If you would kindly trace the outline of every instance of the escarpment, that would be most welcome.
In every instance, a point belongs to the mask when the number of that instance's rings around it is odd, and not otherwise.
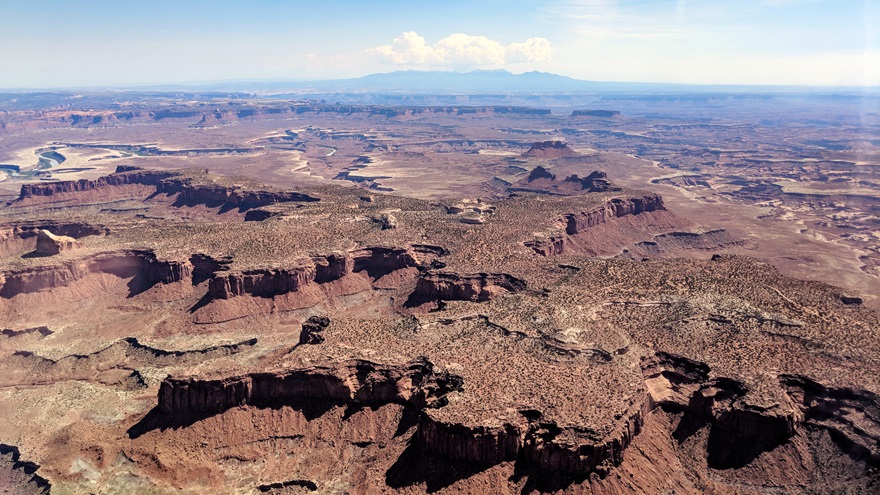
[[[113,192],[115,186],[136,185],[156,188],[153,193],[176,196],[176,206],[187,206],[202,205],[229,209],[234,208],[244,211],[277,203],[292,202],[318,202],[319,198],[298,192],[266,189],[255,185],[243,186],[233,183],[216,183],[206,170],[148,170],[132,166],[119,166],[114,173],[94,180],[82,179],[75,181],[61,181],[22,185],[19,197],[13,202],[25,206],[41,198],[47,198],[68,193],[79,193],[104,190]]]
[[[711,466],[721,469],[741,466],[762,452],[769,451],[786,442],[796,433],[803,420],[803,412],[794,406],[789,398],[783,395],[770,399],[774,403],[770,406],[757,404],[749,395],[750,389],[743,383],[734,379],[723,377],[713,377],[710,368],[706,364],[683,357],[661,352],[643,359],[642,366],[650,399],[657,406],[672,411],[683,412],[688,421],[710,426],[708,459]],[[766,404],[766,397],[761,403]]]
[[[87,354],[75,354],[56,359],[52,359],[27,351],[18,351],[8,358],[15,366],[15,371],[0,377],[0,386],[35,386],[67,381],[92,381],[109,385],[118,385],[128,389],[140,389],[145,386],[138,367],[162,367],[191,366],[214,359],[226,357],[246,351],[256,345],[258,339],[251,339],[234,344],[225,344],[190,350],[166,350],[147,345],[134,338],[129,337],[117,341],[106,347]]]
[[[421,415],[416,436],[419,445],[426,451],[452,460],[473,463],[484,466],[491,466],[502,462],[518,460],[526,471],[563,474],[568,476],[585,477],[594,472],[604,477],[614,467],[623,462],[624,452],[641,429],[646,416],[651,411],[651,402],[646,400],[635,405],[610,436],[599,438],[582,425],[559,426],[556,422],[542,420],[540,411],[522,411],[518,420],[497,425],[467,425],[436,420],[428,409]]]
[[[110,229],[104,225],[81,222],[65,222],[54,220],[47,220],[43,221],[35,220],[30,221],[20,221],[0,226],[0,243],[12,239],[23,239],[36,238],[41,230],[48,230],[56,235],[72,237],[78,239],[88,236],[101,235],[106,235],[110,233]]]
[[[371,280],[377,280],[396,271],[411,268],[419,270],[427,269],[446,251],[442,248],[422,245],[414,245],[409,248],[375,247],[361,249],[348,253],[338,253],[302,259],[296,267],[257,269],[220,273],[209,281],[208,294],[211,299],[228,299],[245,295],[268,298],[298,291],[311,284],[324,284],[338,280],[348,275],[364,272]]]
[[[56,254],[62,250],[73,247],[85,237],[108,234],[111,230],[103,225],[96,225],[84,222],[69,222],[53,220],[35,221],[21,221],[8,223],[0,226],[0,256],[9,255],[29,250],[35,255],[43,256]],[[43,230],[64,239],[63,243],[46,239],[42,240],[42,249],[38,249],[39,245],[38,238]],[[70,243],[69,239],[73,239],[74,243]]]
[[[173,416],[215,414],[243,405],[262,407],[305,399],[315,399],[367,406],[377,406],[393,403],[422,407],[459,386],[461,379],[444,372],[435,372],[433,364],[425,358],[418,358],[408,363],[396,365],[379,364],[363,360],[356,360],[331,365],[289,370],[275,373],[265,372],[212,380],[204,380],[193,378],[167,378],[161,383],[157,409],[163,414]]]
[[[653,212],[661,212],[666,211],[661,195],[652,194],[639,197],[615,198],[608,201],[602,205],[587,211],[566,214],[560,218],[559,223],[565,226],[564,231],[540,238],[527,241],[523,244],[542,256],[553,256],[562,254],[566,251],[569,244],[576,239],[579,234],[583,234],[598,226],[611,223],[618,219]]]
[[[167,284],[191,279],[193,275],[193,264],[188,260],[160,260],[149,250],[123,250],[94,254],[81,259],[65,261],[54,265],[29,267],[0,273],[0,297],[8,299],[20,294],[37,292],[67,286],[92,274],[102,273],[114,275],[121,278],[131,278],[137,280],[142,288],[147,288],[158,283]]]
[[[305,194],[289,191],[246,190],[233,186],[227,186],[212,184],[199,184],[188,178],[171,177],[157,183],[156,192],[168,195],[176,195],[179,203],[188,205],[201,204],[211,207],[238,208],[244,210],[261,207],[276,203],[289,202],[317,202],[318,198]]]
[[[622,417],[614,431],[604,438],[599,438],[581,426],[560,426],[552,422],[545,423],[539,422],[531,426],[523,441],[523,457],[527,460],[530,470],[561,473],[578,477],[585,477],[593,473],[603,476],[608,475],[611,469],[623,463],[625,450],[629,447],[636,435],[640,433],[646,417],[650,412],[652,405],[648,399],[636,404]]]
[[[826,429],[851,455],[869,462],[874,465],[880,465],[880,397],[868,391],[851,388],[827,387],[807,377],[794,375],[782,375],[781,382],[793,402],[803,414],[802,423]]]
[[[422,414],[419,420],[416,438],[419,445],[426,451],[456,461],[470,462],[486,466],[491,466],[502,462],[516,460],[523,445],[523,430],[520,425],[508,424],[497,426],[469,426],[458,423],[448,423],[435,420],[428,414]]]
[[[505,293],[515,293],[526,289],[526,282],[508,274],[490,273],[462,274],[446,272],[426,272],[420,277],[413,293],[414,299],[428,301],[445,300],[450,301],[454,300],[479,302],[486,301],[497,295]]]
[[[587,229],[609,221],[614,218],[619,218],[629,215],[636,215],[646,212],[662,211],[666,209],[661,196],[655,194],[629,198],[616,198],[611,200],[604,205],[589,211],[565,215],[566,227],[566,234],[575,235]]]
[[[151,186],[157,186],[161,180],[179,174],[174,171],[147,170],[137,169],[133,167],[121,167],[116,173],[93,180],[87,179],[82,179],[74,181],[61,181],[22,185],[17,202],[21,202],[33,197],[44,197],[67,193],[92,191],[109,187],[133,184]]]

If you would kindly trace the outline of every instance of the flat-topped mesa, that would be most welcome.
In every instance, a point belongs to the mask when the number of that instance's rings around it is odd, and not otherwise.
[[[43,229],[38,231],[36,246],[36,253],[42,255],[49,256],[58,254],[62,252],[80,247],[80,243],[72,237],[66,236],[57,236],[47,230]]]
[[[571,117],[592,117],[609,118],[621,116],[621,112],[616,110],[575,110],[571,112]]]
[[[35,197],[46,197],[64,193],[73,193],[98,190],[110,186],[139,185],[156,187],[154,192],[177,196],[178,204],[191,206],[200,204],[212,207],[238,208],[243,211],[282,202],[318,202],[319,198],[293,191],[263,189],[256,186],[248,188],[236,185],[224,185],[211,182],[207,169],[168,170],[148,170],[133,166],[118,166],[114,173],[94,180],[61,181],[22,185],[18,202]]]
[[[414,245],[410,248],[401,248],[380,246],[361,249],[348,253],[337,253],[309,258],[301,261],[299,265],[287,268],[271,268],[247,270],[235,272],[227,272],[214,276],[209,283],[208,293],[211,299],[228,299],[239,296],[247,295],[259,297],[271,297],[297,291],[310,284],[322,284],[338,280],[352,273],[365,272],[373,281],[393,272],[408,268],[423,270],[431,266],[437,258],[445,253],[444,248],[424,245]]]
[[[544,142],[535,142],[522,156],[538,158],[553,159],[567,157],[579,156],[579,154],[570,148],[562,141],[544,141]]]
[[[390,404],[411,404],[417,408],[433,403],[452,390],[461,389],[461,378],[442,372],[435,372],[432,363],[424,358],[417,358],[409,363],[395,365],[379,364],[363,360],[353,360],[326,366],[319,366],[275,372],[263,372],[217,379],[179,378],[167,377],[160,386],[158,397],[158,410],[177,419],[190,415],[217,414],[238,406],[248,405],[262,407],[288,403],[303,399],[322,400],[375,407]]]
[[[565,214],[561,220],[565,225],[565,232],[527,241],[523,244],[542,256],[554,256],[564,254],[572,236],[575,236],[599,225],[607,223],[617,218],[649,212],[666,211],[661,195],[649,194],[640,197],[614,198],[602,205],[585,212]]]
[[[515,293],[526,289],[526,283],[522,280],[507,274],[499,273],[485,273],[463,274],[444,272],[429,272],[421,275],[411,298],[424,301],[455,300],[480,302],[489,300],[498,295],[506,293]]]
[[[271,297],[297,291],[311,283],[324,283],[339,279],[345,274],[349,273],[347,258],[331,256],[326,258],[315,257],[313,263],[305,264],[301,266],[281,269],[256,269],[222,274],[211,279],[208,288],[208,294],[213,299],[226,299],[246,295],[258,297]]]
[[[135,167],[128,167],[120,166],[114,173],[94,180],[84,179],[73,181],[61,181],[22,185],[19,196],[16,201],[21,201],[28,198],[52,196],[58,194],[76,192],[93,191],[108,186],[116,186],[132,184],[152,186],[156,186],[161,180],[179,174],[177,171],[145,170]]]
[[[276,203],[289,202],[318,202],[319,198],[296,192],[290,191],[249,190],[233,186],[227,186],[215,184],[199,184],[187,177],[171,177],[157,183],[157,192],[169,195],[177,195],[179,203],[188,205],[203,204],[210,207],[231,207],[243,210],[261,207]]]
[[[657,194],[650,194],[639,197],[619,198],[613,199],[601,206],[586,212],[565,215],[566,231],[567,235],[574,235],[587,229],[606,222],[614,218],[618,218],[628,215],[637,215],[644,212],[662,211],[666,209],[661,196]]]
[[[557,176],[542,166],[536,166],[525,179],[520,180],[508,187],[508,192],[531,192],[558,195],[571,195],[592,192],[603,192],[621,190],[609,181],[605,172],[595,171],[584,177],[574,174],[567,177],[563,180],[557,180]]]

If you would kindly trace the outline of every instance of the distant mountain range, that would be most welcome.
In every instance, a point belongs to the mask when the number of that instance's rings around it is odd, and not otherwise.
[[[387,73],[378,73],[351,79],[304,81],[300,80],[276,81],[249,81],[223,82],[175,87],[188,89],[300,94],[369,93],[443,94],[556,93],[607,91],[633,91],[684,88],[689,87],[682,85],[647,83],[617,83],[585,81],[550,73],[537,71],[515,74],[505,70],[476,70],[469,72],[403,70]]]
[[[125,91],[156,93],[182,92],[191,93],[225,93],[229,92],[267,96],[299,96],[335,98],[340,95],[346,95],[345,101],[362,100],[369,103],[368,95],[384,95],[383,98],[402,98],[405,94],[424,99],[427,94],[448,99],[460,95],[479,95],[497,97],[528,97],[539,95],[634,93],[760,93],[842,94],[851,93],[877,95],[879,88],[710,85],[586,81],[551,73],[534,71],[518,74],[500,70],[475,70],[467,72],[403,70],[386,73],[378,73],[356,78],[327,80],[242,80],[125,87],[103,87],[56,89],[50,92],[80,91],[89,93]],[[14,89],[10,93],[32,93],[36,90]]]
[[[712,85],[698,85],[663,83],[603,82],[580,80],[556,74],[536,71],[517,74],[504,70],[475,70],[468,72],[402,70],[388,73],[377,73],[357,78],[330,80],[312,80],[233,81],[199,84],[143,88],[154,90],[234,91],[269,94],[306,95],[367,94],[453,95],[458,94],[538,94],[638,92],[664,93],[669,92],[706,93],[711,92],[733,92],[775,93],[792,92],[810,93],[821,92],[863,92],[865,88],[840,88],[818,87]]]

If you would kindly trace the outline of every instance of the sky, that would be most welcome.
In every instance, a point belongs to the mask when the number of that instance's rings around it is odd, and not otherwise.
[[[114,0],[0,0],[0,88],[116,87],[240,80],[348,78],[403,69],[468,71],[475,69],[505,69],[516,73],[537,70],[593,81],[735,84],[880,86],[880,0],[546,0],[347,1],[173,0],[126,1]]]

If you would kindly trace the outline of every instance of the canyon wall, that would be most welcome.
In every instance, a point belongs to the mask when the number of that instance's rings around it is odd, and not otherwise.
[[[422,274],[418,281],[413,296],[425,300],[453,300],[481,302],[486,301],[499,294],[520,292],[526,288],[526,283],[522,280],[507,274],[486,273],[464,274],[445,272],[430,272]]]
[[[237,406],[248,405],[260,407],[282,404],[294,399],[316,399],[348,404],[375,406],[392,403],[422,406],[437,394],[445,394],[461,380],[445,373],[435,373],[431,362],[423,358],[418,358],[408,363],[399,365],[378,364],[363,360],[353,360],[330,366],[321,366],[277,372],[264,372],[211,380],[192,378],[166,378],[160,386],[158,408],[161,413],[178,416],[216,414]]]
[[[182,175],[182,171],[145,170],[131,166],[119,166],[115,173],[94,180],[84,179],[73,181],[56,181],[22,185],[19,196],[14,203],[27,203],[28,198],[49,197],[62,194],[101,190],[115,186],[132,185],[154,186],[156,193],[176,196],[179,204],[191,206],[199,204],[211,207],[238,208],[242,211],[281,202],[317,202],[319,198],[291,191],[253,190],[210,183],[200,183]],[[207,174],[207,170],[198,170],[199,175]]]
[[[544,238],[527,241],[523,243],[542,256],[551,256],[560,255],[565,252],[568,241],[567,236],[575,236],[595,227],[629,215],[637,215],[647,212],[666,211],[661,195],[650,194],[639,197],[623,198],[615,198],[602,205],[585,212],[565,214],[560,220],[565,226],[565,234],[552,235]]]

